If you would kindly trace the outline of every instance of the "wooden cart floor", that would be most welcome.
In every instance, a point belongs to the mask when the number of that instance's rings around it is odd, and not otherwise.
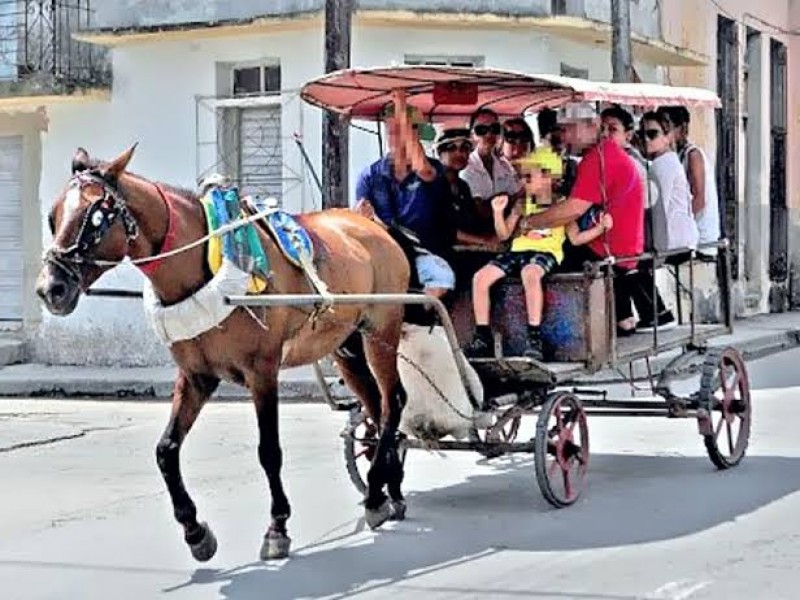
[[[515,382],[522,384],[536,383],[554,385],[591,372],[583,362],[542,362],[520,357],[504,357],[500,358],[474,359],[469,361],[484,381],[496,383],[503,387],[514,386]],[[640,332],[630,337],[618,339],[616,359],[602,366],[626,365],[631,361],[669,351],[691,343],[700,344],[715,336],[725,335],[729,330],[723,325],[711,325],[696,325],[693,338],[690,325],[680,325],[668,330],[658,331],[657,344],[654,344],[653,332]]]

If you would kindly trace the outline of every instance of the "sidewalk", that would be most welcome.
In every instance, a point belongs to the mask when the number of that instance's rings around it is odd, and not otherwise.
[[[170,398],[176,371],[174,367],[129,368],[52,366],[37,364],[18,364],[0,367],[0,396],[33,397],[109,397]],[[735,321],[733,334],[710,340],[711,347],[735,346],[749,361],[800,345],[800,311],[777,314],[759,315]],[[280,379],[281,400],[309,402],[324,400],[312,371],[309,366],[282,371]],[[247,399],[247,390],[230,384],[222,384],[215,397],[237,400]],[[651,358],[651,365],[656,374],[680,351],[674,351]],[[327,382],[335,397],[346,397],[348,392],[338,381],[338,377],[328,377]],[[613,376],[613,372],[601,372],[586,378],[585,382],[599,384]],[[646,371],[642,360],[633,373],[639,377]],[[686,367],[690,369],[701,364],[701,360]]]

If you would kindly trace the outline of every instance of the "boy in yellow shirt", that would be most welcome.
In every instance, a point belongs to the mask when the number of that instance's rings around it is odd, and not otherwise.
[[[521,231],[518,226],[522,217],[546,210],[553,200],[552,183],[554,178],[560,178],[563,172],[562,159],[550,149],[542,147],[519,161],[526,194],[525,198],[515,203],[507,217],[505,213],[509,200],[508,195],[499,195],[491,199],[496,232],[501,241],[513,237],[511,247],[477,272],[473,279],[473,299],[476,328],[473,340],[463,349],[469,358],[486,358],[494,355],[490,324],[490,287],[506,276],[520,276],[525,292],[528,323],[528,336],[523,356],[542,361],[542,349],[540,333],[544,298],[542,280],[563,261],[563,243],[568,236],[573,245],[583,245],[613,226],[610,215],[602,215],[598,223],[586,231],[580,231],[575,222],[566,227]]]

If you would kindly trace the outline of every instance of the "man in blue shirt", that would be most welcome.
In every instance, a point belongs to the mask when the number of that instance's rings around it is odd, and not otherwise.
[[[416,259],[416,267],[426,294],[441,297],[455,287],[455,274],[445,258],[452,249],[455,239],[455,217],[443,166],[437,161],[427,157],[420,142],[417,127],[423,121],[418,113],[406,104],[404,92],[398,91],[393,94],[393,104],[386,116],[389,150],[387,156],[369,166],[361,173],[357,185],[357,203],[354,210],[369,218],[376,218],[386,224],[401,228],[418,240],[422,251]]]

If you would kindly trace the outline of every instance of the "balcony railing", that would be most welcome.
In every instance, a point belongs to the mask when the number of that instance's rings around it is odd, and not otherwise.
[[[100,48],[72,39],[72,32],[91,26],[92,11],[89,0],[0,0],[0,96],[18,95],[67,94],[81,88],[93,88],[110,86],[111,72],[106,52]]]

